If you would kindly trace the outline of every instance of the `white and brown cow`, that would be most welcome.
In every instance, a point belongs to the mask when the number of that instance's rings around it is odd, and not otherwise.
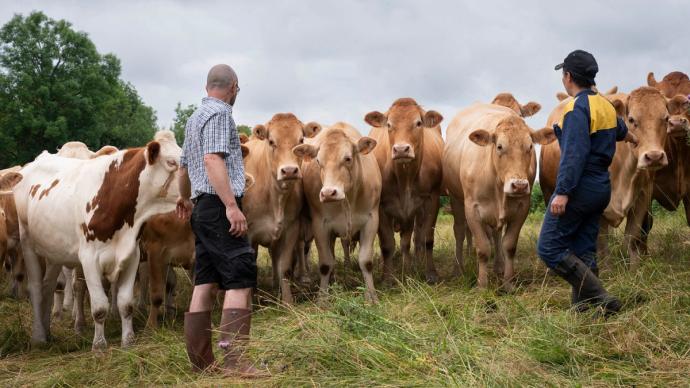
[[[443,118],[437,111],[425,111],[413,98],[400,98],[393,103],[387,112],[372,111],[365,116],[365,121],[373,127],[368,135],[377,142],[374,153],[382,175],[383,184],[380,203],[379,236],[382,255],[384,263],[384,280],[389,283],[392,279],[392,260],[395,250],[394,232],[399,228],[403,266],[411,263],[410,246],[412,235],[414,230],[415,255],[418,260],[426,259],[425,279],[431,283],[438,281],[438,275],[433,260],[434,231],[440,204],[442,173],[441,157],[443,150],[443,141],[439,124]]]
[[[104,333],[104,323],[110,306],[102,284],[102,276],[118,286],[117,304],[122,322],[122,345],[126,346],[132,343],[134,336],[132,323],[133,305],[133,289],[139,258],[137,239],[141,227],[152,215],[173,211],[177,194],[171,183],[178,167],[181,151],[171,131],[161,131],[144,147],[120,151],[114,154],[87,160],[65,158],[44,152],[22,169],[23,180],[15,187],[14,194],[20,226],[21,243],[27,268],[28,284],[33,310],[32,342],[41,343],[48,341],[50,330],[50,313],[57,277],[63,265],[74,266],[81,264],[89,291],[92,316],[95,323],[93,349],[102,349],[107,345]],[[41,265],[41,259],[45,260],[45,271]]]
[[[444,173],[444,186],[448,191],[454,216],[454,230],[456,241],[456,259],[459,267],[463,268],[463,252],[462,247],[466,225],[474,236],[479,265],[478,286],[484,289],[488,284],[487,262],[491,252],[491,240],[495,245],[497,259],[504,257],[503,268],[499,259],[495,268],[497,273],[503,272],[503,287],[511,291],[514,274],[513,263],[520,230],[529,212],[531,188],[536,175],[536,155],[533,143],[546,144],[556,139],[552,128],[546,128],[533,132],[516,111],[496,104],[475,104],[459,112],[447,128],[447,142],[443,153]]]
[[[360,248],[358,262],[363,275],[366,287],[365,297],[367,301],[378,302],[373,279],[373,246],[379,224],[379,203],[382,181],[377,161],[371,152],[377,143],[369,137],[362,137],[355,128],[345,123],[337,123],[320,133],[306,144],[295,147],[293,151],[297,156],[305,159],[303,166],[303,186],[311,217],[311,228],[317,245],[321,278],[320,287],[322,297],[326,294],[335,265],[334,248],[335,237],[339,237],[346,241],[350,241],[352,236],[359,234]]]
[[[277,113],[264,125],[258,125],[253,128],[253,135],[245,144],[249,150],[249,154],[245,159],[245,171],[254,177],[255,184],[246,192],[243,201],[243,210],[248,222],[248,239],[256,251],[260,245],[268,248],[272,260],[274,285],[280,287],[282,300],[286,303],[292,303],[292,294],[290,290],[290,282],[295,246],[300,236],[300,215],[303,205],[301,161],[291,150],[296,146],[304,143],[304,138],[313,136],[322,128],[316,123],[304,124],[291,113]]]

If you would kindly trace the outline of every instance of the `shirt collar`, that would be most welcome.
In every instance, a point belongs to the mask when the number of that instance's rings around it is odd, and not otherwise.
[[[229,104],[228,104],[221,100],[214,97],[213,97],[207,96],[209,97],[204,97],[202,100],[202,104],[208,102],[219,103],[225,106],[232,111],[233,106]]]
[[[593,95],[597,94],[594,90],[590,89],[583,89],[583,90],[579,92],[576,96],[576,98],[580,96],[581,95]]]

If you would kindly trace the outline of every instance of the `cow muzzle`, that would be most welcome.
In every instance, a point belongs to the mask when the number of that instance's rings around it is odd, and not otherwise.
[[[343,190],[336,187],[330,186],[328,187],[323,187],[320,192],[319,198],[322,203],[332,202],[336,202],[345,199],[345,195]]]
[[[676,137],[683,137],[687,136],[687,133],[690,128],[690,126],[687,118],[683,116],[678,115],[672,116],[669,120],[667,128],[667,132],[669,136]]]
[[[504,193],[510,196],[522,196],[530,194],[530,187],[528,179],[519,179],[513,178],[507,180],[504,184]]]
[[[392,159],[395,160],[406,161],[413,160],[415,157],[414,148],[409,144],[403,143],[393,145],[392,150]]]
[[[278,181],[291,180],[295,180],[300,178],[300,170],[298,166],[294,165],[284,165],[279,168],[277,176]]]
[[[648,151],[644,153],[639,157],[638,162],[638,169],[649,170],[653,171],[664,167],[668,165],[668,161],[666,153],[663,151],[653,150],[655,151]]]

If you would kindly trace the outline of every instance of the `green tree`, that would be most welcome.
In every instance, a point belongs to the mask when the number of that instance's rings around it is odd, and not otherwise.
[[[119,60],[112,54],[100,55],[86,33],[73,30],[67,21],[51,19],[41,12],[33,12],[27,16],[16,15],[0,29],[0,166],[29,162],[43,150],[53,151],[67,141],[78,140],[95,149],[107,143],[121,148],[143,144],[149,140],[155,128],[155,115],[152,109],[144,105],[133,87],[119,79],[121,69]]]
[[[180,102],[178,102],[175,111],[176,116],[173,120],[173,124],[171,129],[175,134],[176,139],[179,144],[183,144],[186,124],[189,118],[192,114],[197,108],[197,106],[193,104],[188,105],[184,108]],[[244,125],[237,125],[237,129],[239,133],[243,133],[247,135],[247,136],[251,136],[251,127]]]
[[[239,125],[237,126],[239,134],[240,133],[243,133],[248,136],[251,136],[252,132],[252,128],[250,126],[244,125]]]

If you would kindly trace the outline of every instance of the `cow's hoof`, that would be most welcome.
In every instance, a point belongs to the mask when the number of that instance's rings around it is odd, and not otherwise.
[[[135,337],[134,333],[130,333],[123,337],[121,345],[124,349],[133,345],[135,341]]]
[[[312,280],[308,275],[304,275],[299,277],[298,282],[301,286],[309,286],[312,284]]]
[[[101,353],[107,350],[107,342],[104,337],[96,340],[95,339],[92,345],[92,351],[94,352]]]
[[[434,272],[428,272],[426,275],[426,282],[429,284],[437,284],[439,281],[439,277],[436,271],[432,271]]]
[[[370,291],[372,292],[366,292],[365,295],[365,301],[370,304],[375,305],[379,304],[379,300],[377,295],[375,291]]]
[[[501,287],[501,291],[505,294],[510,294],[514,293],[516,288],[514,284],[511,282],[503,282]]]

